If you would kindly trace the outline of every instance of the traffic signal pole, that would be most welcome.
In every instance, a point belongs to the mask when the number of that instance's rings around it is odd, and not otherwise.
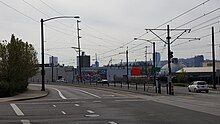
[[[127,76],[126,77],[128,89],[129,89],[129,83],[128,74],[129,76],[128,72],[129,74],[128,69],[128,48],[127,46],[126,55],[126,60],[127,72]]]
[[[214,31],[214,27],[212,27],[212,52],[213,66],[213,74],[212,78],[213,82],[213,89],[217,89],[216,84],[216,72],[215,59],[215,40],[214,36],[215,32]]]
[[[148,31],[149,30],[151,32],[158,38],[166,44],[167,44],[168,48],[168,92],[169,90],[168,94],[170,95],[174,95],[174,93],[172,91],[172,87],[171,72],[171,56],[173,56],[173,52],[171,52],[170,47],[171,44],[175,41],[180,38],[181,34],[182,35],[187,31],[191,32],[189,31],[192,29],[170,29],[169,25],[167,25],[167,29],[144,29]],[[166,36],[167,41],[164,40],[158,35],[154,32],[152,31],[154,30],[158,30],[167,31],[167,38]],[[170,31],[185,31],[181,33],[171,42],[171,40]]]
[[[172,95],[171,90],[171,81],[172,83],[171,76],[171,57],[170,44],[170,38],[171,40],[170,33],[170,29],[168,24],[167,26],[167,38],[168,52],[168,85],[169,89],[168,87],[169,93],[169,95]]]
[[[153,64],[154,72],[153,70],[154,84],[156,88],[155,89],[156,94],[158,91],[158,87],[157,89],[158,84],[156,84],[156,69],[155,71],[156,65],[156,57],[155,46],[155,42],[153,42]],[[159,87],[159,89],[160,89],[160,88]]]

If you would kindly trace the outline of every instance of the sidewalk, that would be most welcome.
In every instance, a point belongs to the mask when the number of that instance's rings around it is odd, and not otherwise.
[[[28,89],[28,90],[23,93],[19,94],[15,96],[10,97],[0,98],[0,102],[4,102],[17,101],[26,100],[35,99],[47,96],[49,92],[47,91],[41,91],[41,88],[38,86],[29,84]]]

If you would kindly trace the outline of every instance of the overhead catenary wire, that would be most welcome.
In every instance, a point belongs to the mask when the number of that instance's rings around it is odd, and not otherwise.
[[[173,45],[173,47],[174,47],[184,44],[189,43],[197,40],[193,40],[191,41],[187,41],[177,44]],[[200,39],[201,39],[211,36],[213,34],[206,34],[208,35],[201,36]],[[220,29],[219,31],[216,31],[215,34],[216,34],[220,33]]]
[[[211,0],[208,0],[198,5],[183,13],[179,15],[174,18],[163,24],[164,25],[172,21],[173,21],[178,18],[188,13],[201,6],[205,4]],[[102,53],[104,55],[108,53],[119,49],[125,46],[126,45],[127,45],[133,42],[134,41],[130,41],[127,43],[123,44],[123,45],[109,51]],[[97,37],[95,38],[100,38],[98,37]],[[140,46],[139,44],[138,46]],[[51,8],[51,7],[50,6],[50,8]],[[162,25],[161,24],[161,26],[162,26]],[[134,48],[135,48],[135,47],[134,46]]]
[[[56,13],[61,14],[63,13],[61,13],[45,2],[41,0],[39,1],[41,2],[49,8]],[[100,39],[100,37],[89,35],[91,34],[87,34],[87,36],[93,37],[99,39]],[[118,40],[117,38],[113,38],[113,37],[106,34],[105,33],[101,33],[102,34],[103,34],[107,35],[107,36],[112,38],[116,40]],[[110,50],[110,52],[118,49],[122,47],[121,46],[115,49]],[[95,30],[89,26],[87,25],[86,23],[87,27],[90,27],[90,29],[92,29]],[[85,22],[82,22],[82,24],[85,24]],[[105,52],[108,53],[109,53],[109,51]],[[86,32],[84,31],[82,30],[82,32]],[[102,53],[100,54],[104,54],[106,53]],[[104,39],[106,38],[101,38]],[[99,31],[96,32],[99,32],[100,33]],[[103,41],[104,41],[104,40],[103,39]],[[119,41],[120,41],[121,40],[119,40]]]
[[[185,23],[179,26],[178,26],[175,28],[173,29],[177,29],[184,26],[189,24],[199,19],[211,14],[219,10],[220,10],[220,8],[217,8],[213,10],[200,16]],[[137,47],[142,45],[143,44],[145,43],[140,43],[142,44],[138,44]],[[162,34],[158,36],[161,36],[167,34],[165,33]],[[153,40],[157,37],[155,37],[149,40]],[[214,17],[213,20],[215,19]],[[134,46],[133,48],[135,48]],[[216,18],[217,18],[217,17],[216,16]],[[211,21],[211,20],[210,19],[210,21]],[[195,26],[194,27],[195,29]],[[177,35],[178,35],[178,34],[177,33]]]
[[[36,23],[39,23],[39,21],[35,19],[30,16],[29,16],[26,14],[13,7],[2,1],[0,1],[0,3],[1,3],[11,9],[22,15],[27,18],[31,20]],[[44,25],[50,29],[55,31],[58,32],[62,33],[66,35],[71,35],[69,34],[68,34],[55,28],[53,28],[53,26],[48,25]],[[71,36],[73,36],[72,34]]]
[[[49,19],[50,16],[39,9],[30,3],[24,0],[21,0],[35,10],[44,15],[48,17]],[[74,28],[72,27],[71,27],[57,20],[53,20],[64,26],[70,28]],[[76,29],[76,28],[75,27],[75,29]]]
[[[211,14],[219,10],[220,10],[220,8],[217,8],[213,10],[200,16],[185,23],[175,28],[176,29],[177,29],[184,26],[189,24],[201,18]]]
[[[190,9],[183,13],[182,13],[179,15],[164,23],[156,27],[155,29],[162,27],[164,25],[165,25],[170,22],[175,21],[173,20],[177,19],[182,16],[192,11],[205,4],[209,2],[211,0],[206,0],[206,1]]]
[[[178,18],[186,14],[199,7],[210,1],[211,0],[208,0],[200,4],[195,7],[194,7],[191,9],[179,15],[174,18],[163,24],[164,25],[172,21],[173,21]],[[110,51],[108,51],[102,54],[107,54],[108,53],[119,49],[123,47],[124,46],[126,45],[125,44],[121,46],[115,49],[113,49]],[[130,44],[130,40],[128,43],[129,44],[126,44],[127,45]],[[137,47],[139,46],[141,45],[137,45]],[[131,51],[132,46],[130,49]],[[192,19],[191,22],[193,22]],[[131,41],[132,44],[133,41]],[[185,24],[187,24],[186,22]],[[161,24],[160,26],[162,26]],[[183,25],[183,24],[182,23],[182,25]],[[134,46],[134,48],[135,48],[135,47]]]
[[[119,49],[122,48],[135,41],[134,39],[124,44],[123,45],[118,47],[114,49],[112,49],[104,53],[101,53],[101,55],[107,54],[108,53]],[[142,35],[137,38],[139,38],[145,35],[147,33],[142,34]]]
[[[109,41],[106,41],[110,39],[111,38],[109,37],[107,38],[104,36],[97,35],[97,36],[92,34],[91,32],[83,31],[82,31],[84,36],[84,33],[86,36],[86,33],[88,37],[83,37],[89,39],[84,41],[93,41],[100,40],[100,42],[97,43],[96,41],[97,45],[98,43],[102,43],[101,41],[102,41],[106,43]],[[116,47],[114,48],[118,48],[118,46],[114,45],[115,46],[110,49],[106,48],[105,49],[104,53],[103,51],[101,51],[105,54],[101,56],[103,56],[103,57],[107,56],[110,52],[106,53],[105,52],[105,51],[109,50],[113,50],[111,52],[113,53],[117,52],[121,47],[121,46],[131,45],[131,44],[133,41],[130,43],[129,42],[131,41],[127,42],[123,44],[123,42],[121,42],[123,45],[120,44],[119,49],[117,49],[117,51],[113,48]],[[141,46],[141,45],[138,44],[135,48],[135,46],[130,46],[132,47],[129,46],[129,50],[133,51],[137,51],[135,50]],[[202,30],[205,26],[209,26],[207,25],[206,25],[202,27],[200,26],[196,27],[195,30],[191,31],[193,32],[200,31],[201,28]],[[65,32],[67,36],[67,33],[69,37],[70,36],[72,35],[72,36],[74,35],[67,32]],[[176,20],[173,18],[175,20],[168,20],[171,22]],[[101,39],[104,38],[105,38],[107,39],[105,40]],[[210,1],[211,0],[207,0],[206,2]],[[176,17],[180,18],[181,17],[177,17],[180,15],[176,16]],[[45,1],[41,0],[42,1],[46,3]],[[51,7],[54,7],[52,6],[48,5]],[[63,30],[57,29],[61,31]],[[27,14],[26,14],[26,15],[30,16]],[[57,11],[56,8],[55,10]],[[38,20],[37,22],[39,23]],[[216,24],[218,23],[217,21]],[[91,39],[94,38],[96,39]],[[112,40],[113,40],[113,38],[111,39]],[[117,41],[116,38],[115,40]],[[207,22],[206,24],[208,24]],[[209,25],[211,25],[210,23]],[[104,45],[103,47],[105,47]],[[204,3],[203,4],[204,6]],[[129,44],[126,44],[127,43]],[[157,46],[158,48],[158,45]]]
[[[2,1],[0,1],[0,3],[4,4],[4,5],[13,10],[20,14],[33,21],[37,23],[38,23],[40,22],[36,20],[30,16],[29,16],[26,14],[25,14],[11,6],[6,3]]]
[[[103,32],[101,32],[90,26],[84,22],[81,23],[90,29],[96,32],[104,35],[110,38],[109,40],[112,41],[121,41],[121,40],[110,35]],[[103,38],[102,37],[102,39],[103,39]]]
[[[49,5],[45,2],[41,0],[38,0],[41,2],[49,8],[56,13],[61,14],[59,15],[64,15]]]
[[[206,1],[190,9],[183,13],[182,13],[168,21],[167,21],[164,23],[163,23],[155,28],[156,29],[163,26],[163,25],[167,25],[166,24],[175,20],[179,18],[192,11],[209,2],[211,0],[206,0]],[[176,29],[186,25],[190,23],[190,22],[197,21],[195,20],[191,20],[191,21],[181,25],[175,28]],[[140,43],[142,44],[138,44],[137,47],[142,45],[146,43]],[[166,34],[167,33],[163,33],[158,36],[162,36]],[[149,40],[153,40],[157,38],[155,37],[151,39]],[[211,12],[206,14],[205,15],[205,16],[211,13],[213,13]],[[214,10],[213,12],[214,12],[218,10]],[[134,46],[133,48],[135,48]],[[204,15],[203,16],[204,18]]]

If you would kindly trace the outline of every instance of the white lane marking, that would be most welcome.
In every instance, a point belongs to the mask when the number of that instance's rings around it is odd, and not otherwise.
[[[55,88],[51,88],[57,91],[59,95],[62,99],[67,99],[61,92],[61,91]]]
[[[56,105],[53,105],[53,107],[56,107]]]
[[[92,101],[95,103],[100,103],[102,101]]]
[[[28,103],[18,103],[16,104],[23,105],[43,105],[47,104],[45,105],[50,104],[70,104],[73,103],[71,104],[82,102],[86,102],[84,101],[74,101],[76,102],[68,101],[54,102],[48,102],[40,101],[42,102]],[[58,99],[47,99],[47,101],[51,101],[56,100]],[[70,98],[70,100],[71,100],[71,99]],[[75,100],[75,99],[74,98],[74,100]]]
[[[29,120],[19,120],[23,123],[21,124],[31,124]]]
[[[115,95],[112,95],[108,94],[110,95],[104,94],[101,96],[106,97],[115,97]]]
[[[73,104],[77,107],[79,107],[81,105],[77,104]]]
[[[62,111],[61,110],[62,114],[66,115],[66,112]]]
[[[110,121],[107,123],[112,124],[117,124],[117,123],[113,121]]]
[[[101,97],[94,94],[90,93],[86,91],[77,89],[77,90],[82,92],[88,94],[97,98],[101,98]]]
[[[133,99],[134,100],[130,99],[125,99],[123,100],[115,100],[113,101],[120,102],[140,102],[145,101],[147,100],[143,100]]]
[[[14,104],[10,104],[13,109],[18,116],[23,116],[24,115],[22,111],[17,107],[18,106]]]
[[[99,117],[101,115],[95,114],[91,114],[89,115],[85,115],[85,117]]]
[[[87,110],[88,113],[92,114],[96,113],[95,112],[91,110]]]

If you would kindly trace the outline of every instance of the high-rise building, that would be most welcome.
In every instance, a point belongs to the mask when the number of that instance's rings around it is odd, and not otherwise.
[[[57,66],[58,64],[58,57],[51,57],[53,56],[49,57],[49,64],[52,65],[52,62],[54,66]]]
[[[82,52],[82,55],[80,57],[81,63],[81,67],[90,67],[90,56],[86,55],[85,56],[85,52]],[[79,56],[77,56],[77,67],[79,67]]]
[[[161,56],[159,52],[156,52],[156,57],[155,55],[156,62],[155,60],[156,64],[155,62],[157,68],[158,66],[159,68],[160,64]]]
[[[204,56],[202,55],[197,55],[199,56],[195,56],[194,59],[194,67],[202,67],[204,65],[202,65],[204,61]]]

